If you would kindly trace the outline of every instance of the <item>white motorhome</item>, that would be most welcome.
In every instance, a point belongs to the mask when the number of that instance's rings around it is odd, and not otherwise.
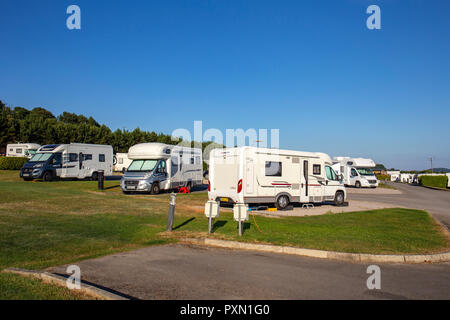
[[[22,144],[9,144],[7,145],[6,156],[9,157],[26,157],[31,158],[37,151],[41,146],[42,145],[31,143],[24,143]]]
[[[379,184],[378,180],[372,169],[376,167],[375,162],[371,159],[360,158],[340,157],[335,157],[333,160],[333,169],[339,174],[343,176],[343,181],[346,186],[352,186],[357,188],[366,187],[376,188]]]
[[[102,170],[105,176],[112,174],[113,160],[113,148],[109,145],[100,145],[72,143],[71,144],[51,145],[42,146],[37,152],[21,169],[20,176],[25,180],[42,179],[45,181],[50,181],[59,178],[63,179],[68,178],[74,178],[81,179],[90,178],[97,181],[99,171]]]
[[[118,153],[113,157],[115,158],[114,171],[119,172],[123,172],[123,174],[132,162],[132,160],[128,158],[128,153]]]
[[[203,165],[201,149],[187,147],[168,145],[160,143],[144,143],[133,146],[129,149],[128,156],[132,161],[121,180],[121,188],[124,193],[139,192],[158,194],[162,190],[174,190],[181,187],[186,187],[190,189],[195,186],[202,184],[202,169]]]
[[[320,203],[332,200],[336,205],[342,205],[346,198],[346,189],[339,177],[332,168],[332,162],[329,156],[323,153],[302,152],[298,151],[249,147],[239,147],[237,148],[215,149],[210,152],[208,196],[210,200],[233,204],[237,203],[252,204],[274,204],[281,210],[285,209],[290,203]]]
[[[390,177],[390,181],[395,181],[393,182],[399,181],[400,177],[400,171],[396,170],[392,171],[387,171],[387,173]]]

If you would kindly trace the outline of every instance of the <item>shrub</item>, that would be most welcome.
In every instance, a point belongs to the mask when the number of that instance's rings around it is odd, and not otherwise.
[[[388,175],[380,174],[376,174],[377,179],[381,181],[390,181],[390,176]]]
[[[20,170],[24,164],[28,161],[28,158],[16,157],[0,157],[0,170]]]
[[[419,183],[424,186],[436,187],[441,188],[447,188],[448,181],[448,177],[446,176],[429,176],[425,175],[419,177]]]

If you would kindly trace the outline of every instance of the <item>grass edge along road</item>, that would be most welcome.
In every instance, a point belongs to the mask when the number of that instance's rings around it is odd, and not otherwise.
[[[174,232],[165,234],[169,194],[163,194],[158,196],[138,195],[126,196],[121,193],[117,181],[106,181],[106,191],[96,191],[96,182],[84,181],[69,181],[49,183],[37,182],[23,182],[18,177],[18,172],[0,172],[0,194],[0,269],[11,267],[40,269],[153,245],[176,242],[179,237],[207,237],[207,220],[203,213],[203,207],[206,200],[206,192],[178,196]],[[215,224],[215,233],[209,237],[222,239],[295,246],[299,247],[334,251],[390,254],[403,253],[434,253],[449,248],[449,238],[426,212],[420,210],[400,209],[385,209],[371,211],[334,214],[305,217],[282,217],[274,218],[259,216],[252,218],[246,223],[243,237],[237,237],[237,225],[230,212],[222,212]],[[1,288],[13,288],[17,280],[0,275]],[[14,296],[14,292],[0,294],[0,300]],[[255,220],[262,232],[255,227]]]

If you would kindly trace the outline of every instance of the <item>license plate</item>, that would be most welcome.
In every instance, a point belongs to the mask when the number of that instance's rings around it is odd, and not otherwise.
[[[220,201],[223,202],[227,202],[230,200],[227,198],[220,198]]]
[[[135,190],[137,188],[134,186],[127,186],[127,189],[131,190]]]
[[[30,174],[28,173],[23,173],[23,176],[30,176]]]

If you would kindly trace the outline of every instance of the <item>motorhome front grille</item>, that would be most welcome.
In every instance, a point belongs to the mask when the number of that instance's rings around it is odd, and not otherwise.
[[[374,180],[369,180],[367,181],[371,184],[374,184],[378,181]]]
[[[127,181],[125,181],[125,185],[130,186],[135,186],[139,184],[139,181],[129,180]]]
[[[31,168],[24,168],[23,171],[25,173],[30,173],[34,170]]]

